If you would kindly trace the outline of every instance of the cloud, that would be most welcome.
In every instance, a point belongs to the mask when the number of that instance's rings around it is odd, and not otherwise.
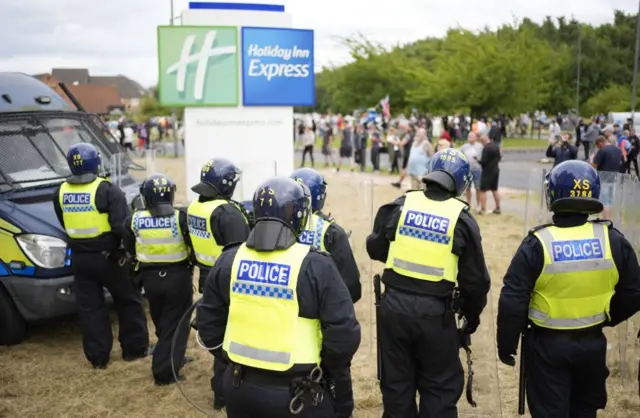
[[[156,27],[169,23],[171,13],[168,0],[111,0],[104,2],[81,0],[3,0],[0,21],[4,36],[0,49],[0,69],[32,74],[50,71],[51,67],[88,68],[93,75],[124,74],[147,86],[157,82]],[[429,36],[443,36],[448,28],[457,26],[477,30],[487,26],[494,27],[527,17],[540,22],[546,15],[572,17],[594,24],[612,21],[614,8],[634,13],[638,10],[637,0],[477,0],[395,0],[377,4],[367,0],[284,0],[252,0],[253,3],[284,4],[293,17],[295,27],[315,29],[316,33],[316,62],[320,65],[346,63],[349,58],[346,50],[340,46],[337,38],[361,33],[369,39],[388,46],[413,41]],[[174,14],[179,15],[187,6],[187,0],[174,0]]]

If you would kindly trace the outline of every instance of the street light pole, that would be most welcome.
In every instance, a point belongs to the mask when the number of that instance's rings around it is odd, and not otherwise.
[[[576,116],[579,117],[580,113],[580,95],[581,73],[582,46],[582,24],[578,21],[578,53],[577,58],[576,91]]]
[[[635,116],[636,96],[637,92],[638,72],[638,63],[640,52],[640,0],[639,3],[639,9],[637,17],[636,30],[636,39],[634,61],[634,66],[633,81],[631,103],[631,111],[632,125],[635,126]]]
[[[174,107],[172,110],[172,127],[174,151],[174,158],[178,158],[179,153],[178,152],[178,137],[177,133],[178,129],[177,130],[178,125],[177,120],[177,112]],[[174,0],[170,0],[170,23],[173,27],[175,18],[174,9]]]

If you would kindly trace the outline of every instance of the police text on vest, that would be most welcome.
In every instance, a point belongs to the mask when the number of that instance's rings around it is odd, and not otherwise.
[[[265,283],[284,286],[288,286],[291,272],[291,266],[283,264],[269,262],[249,260],[241,260],[238,267],[237,280],[247,281],[257,283]]]
[[[592,238],[592,239],[557,241],[552,241],[552,253],[554,262],[575,261],[595,259],[602,259],[604,256],[603,248],[600,239]]]
[[[155,229],[172,228],[172,217],[150,217],[138,216],[135,221],[135,226],[139,229]]]
[[[410,210],[409,210],[405,216],[404,225],[410,227],[416,228],[433,232],[440,234],[446,234],[451,221],[447,218],[436,216],[431,214]]]
[[[315,237],[315,231],[308,230],[304,230],[300,236],[298,241],[302,244],[309,245],[313,245]]]
[[[204,218],[191,215],[188,215],[188,224],[190,229],[207,232],[206,219]]]
[[[64,193],[62,201],[64,205],[89,205],[91,202],[91,193]]]

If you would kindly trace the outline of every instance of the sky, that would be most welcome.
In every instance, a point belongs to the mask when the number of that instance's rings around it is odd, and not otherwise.
[[[0,44],[0,71],[16,71],[33,74],[50,72],[51,68],[88,68],[91,75],[110,75],[123,74],[148,87],[157,83],[157,26],[169,24],[171,16],[171,0],[0,0],[0,25],[3,35]],[[293,27],[315,30],[315,58],[318,72],[322,66],[343,64],[349,61],[348,51],[340,45],[339,39],[361,33],[368,39],[388,46],[410,42],[430,36],[443,36],[449,28],[459,26],[471,30],[497,26],[527,17],[539,22],[547,15],[572,17],[591,24],[599,24],[613,21],[613,9],[634,13],[638,11],[638,0],[394,0],[377,3],[367,0],[223,0],[229,2],[282,4],[293,17]],[[188,0],[174,0],[174,15],[179,16],[182,10],[188,8]]]

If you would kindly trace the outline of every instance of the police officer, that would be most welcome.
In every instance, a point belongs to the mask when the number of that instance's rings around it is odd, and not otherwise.
[[[251,417],[278,418],[294,416],[291,411],[302,407],[299,417],[348,418],[354,408],[349,369],[349,364],[360,343],[360,329],[348,291],[329,255],[297,242],[310,212],[310,193],[306,187],[289,178],[275,177],[262,184],[254,194],[253,207],[256,223],[246,243],[227,246],[217,261],[207,282],[202,301],[197,311],[197,326],[203,342],[216,357],[231,361],[223,378],[228,418],[247,418]],[[323,385],[320,365],[335,379],[334,396],[330,396]]]
[[[189,232],[193,246],[195,260],[199,268],[199,292],[202,294],[209,271],[221,253],[225,245],[237,242],[243,242],[247,239],[250,229],[247,218],[241,206],[231,199],[242,172],[232,163],[226,159],[218,158],[210,160],[202,167],[200,179],[200,183],[192,187],[192,191],[199,195],[198,199],[192,202],[188,208],[188,214]],[[211,384],[214,395],[214,409],[221,410],[224,406],[224,399],[219,395],[222,393],[221,380],[226,364],[214,358],[214,371]]]
[[[327,184],[323,176],[314,169],[306,168],[299,168],[292,173],[291,178],[306,185],[310,189],[312,211],[311,218],[308,224],[309,228],[302,232],[299,241],[304,244],[310,245],[317,249],[330,253],[350,293],[353,303],[357,302],[361,297],[360,273],[349,242],[349,238],[345,230],[335,223],[334,219],[322,212],[325,203],[327,192]]]
[[[609,373],[606,364],[607,341],[601,329],[606,326],[615,326],[631,317],[640,309],[640,270],[634,249],[621,233],[607,220],[588,221],[589,215],[600,213],[604,207],[598,200],[600,192],[600,180],[595,169],[585,162],[573,160],[560,163],[550,171],[545,185],[548,209],[553,213],[553,223],[534,227],[521,244],[507,271],[499,302],[497,342],[500,361],[514,367],[519,335],[528,327],[524,341],[527,399],[532,418],[553,417],[596,417],[596,410],[605,408],[607,399],[605,382]]]
[[[166,385],[174,382],[171,360],[171,345],[175,332],[179,332],[174,350],[174,363],[178,372],[183,363],[191,359],[185,357],[189,329],[189,325],[186,321],[178,328],[179,322],[183,315],[191,306],[193,297],[192,276],[192,266],[190,261],[191,243],[188,228],[186,211],[174,209],[173,205],[175,196],[176,186],[167,176],[155,174],[147,178],[140,187],[140,193],[145,204],[145,209],[137,211],[125,222],[126,227],[123,239],[126,251],[138,261],[139,276],[149,302],[150,314],[155,326],[158,341],[153,352],[152,372],[156,385]]]
[[[113,299],[119,322],[119,336],[123,360],[132,361],[146,356],[149,344],[147,325],[140,293],[130,278],[125,255],[121,249],[122,227],[129,210],[124,193],[98,174],[101,167],[101,156],[92,144],[80,143],[70,147],[67,156],[67,161],[72,174],[54,193],[53,200],[56,215],[69,237],[69,246],[71,250],[71,263],[74,273],[75,290],[85,355],[95,368],[104,370],[109,362],[113,339],[109,314],[105,301],[103,286],[107,288]]]
[[[473,334],[480,323],[480,315],[486,304],[490,281],[484,258],[479,228],[472,216],[466,203],[458,199],[471,181],[469,161],[459,150],[446,149],[435,154],[430,163],[427,176],[422,180],[426,185],[425,190],[414,190],[379,209],[375,219],[373,232],[367,239],[367,252],[372,259],[386,263],[382,278],[385,288],[379,312],[379,347],[382,366],[381,383],[385,418],[457,417],[457,403],[463,391],[464,381],[463,369],[459,357],[459,337],[451,300],[457,282],[461,297],[460,301],[466,322],[463,333]],[[416,389],[420,396],[419,407],[416,406]]]

